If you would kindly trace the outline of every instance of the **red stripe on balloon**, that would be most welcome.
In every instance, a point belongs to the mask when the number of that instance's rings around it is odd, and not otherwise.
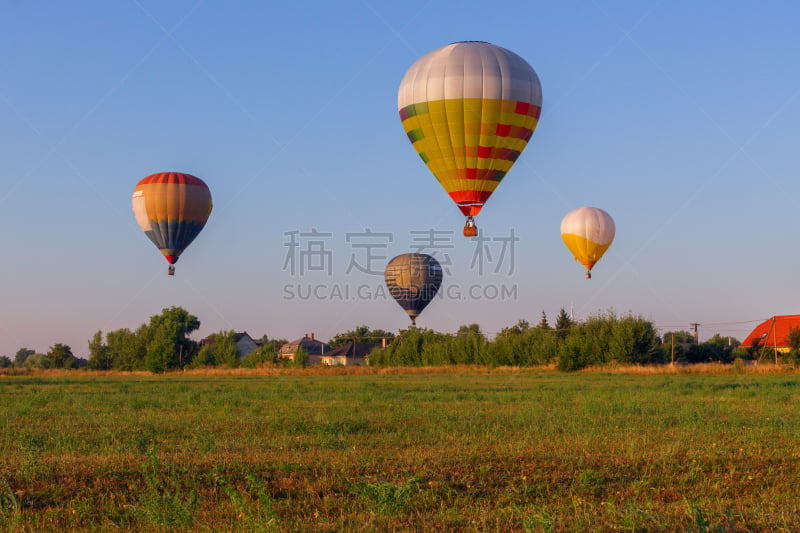
[[[207,185],[201,179],[189,174],[173,172],[166,172],[164,173],[158,173],[150,175],[142,179],[137,185],[154,184],[176,184],[201,186],[207,188]]]

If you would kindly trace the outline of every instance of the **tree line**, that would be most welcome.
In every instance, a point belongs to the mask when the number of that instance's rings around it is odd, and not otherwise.
[[[613,363],[636,364],[694,363],[714,361],[729,363],[737,358],[752,359],[756,351],[740,348],[738,341],[716,335],[704,343],[697,343],[690,332],[669,332],[660,337],[653,323],[639,315],[630,313],[619,316],[613,311],[599,312],[582,321],[575,321],[561,308],[554,325],[550,325],[544,312],[539,323],[534,326],[524,320],[502,330],[490,341],[477,324],[462,327],[454,334],[445,334],[423,329],[411,329],[401,332],[385,350],[370,353],[370,364],[389,366],[460,364],[472,364],[498,366],[533,366],[554,364],[559,370],[573,371],[592,366]]]
[[[388,346],[374,349],[370,354],[369,364],[384,366],[415,366],[469,364],[496,366],[520,366],[555,365],[559,370],[570,371],[613,362],[639,364],[692,363],[715,361],[730,363],[736,358],[753,359],[759,356],[756,347],[742,347],[737,340],[717,335],[700,344],[689,331],[668,332],[659,336],[653,322],[632,313],[618,315],[613,311],[598,312],[582,321],[576,321],[562,308],[551,326],[543,310],[539,323],[533,325],[524,319],[504,328],[491,339],[475,324],[461,326],[456,333],[443,333],[421,328],[409,328],[396,335],[387,331],[361,326],[334,336],[329,343],[335,348],[353,340],[364,342],[385,339]],[[305,364],[308,358],[299,357],[293,362],[279,356],[279,349],[288,341],[264,336],[258,340],[256,350],[243,357],[238,353],[234,331],[221,331],[198,343],[188,337],[201,326],[199,319],[181,307],[169,307],[134,330],[124,328],[104,333],[98,330],[88,342],[89,360],[74,357],[70,346],[59,343],[43,354],[22,347],[12,358],[0,356],[0,367],[31,368],[87,368],[91,370],[149,371],[159,373],[179,369],[209,366],[236,367],[255,367],[268,364]],[[796,361],[800,352],[800,332],[797,332],[797,352],[793,356]]]

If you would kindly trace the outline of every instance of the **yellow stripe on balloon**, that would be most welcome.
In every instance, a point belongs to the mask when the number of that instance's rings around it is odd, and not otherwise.
[[[561,234],[562,238],[566,246],[573,254],[576,260],[589,270],[597,263],[610,246],[612,242],[601,244],[590,240],[578,235],[572,234]]]
[[[508,149],[519,153],[526,147],[528,140],[513,135],[503,136],[497,134],[498,124],[510,126],[513,131],[535,130],[539,120],[533,116],[516,113],[517,102],[493,99],[466,98],[431,101],[403,121],[403,127],[410,137],[415,132],[414,146],[436,178],[446,191],[471,190],[494,192],[499,182],[495,180],[467,179],[466,169],[509,171],[514,164],[512,160],[489,157],[478,157],[479,148]]]
[[[179,220],[189,222],[206,223],[212,207],[210,196],[206,188],[190,185],[179,185],[168,183],[151,183],[142,185],[136,188],[144,196],[146,212],[150,220],[158,222],[173,222]]]

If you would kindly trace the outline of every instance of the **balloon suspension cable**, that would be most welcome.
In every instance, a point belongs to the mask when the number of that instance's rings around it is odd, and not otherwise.
[[[174,276],[175,272],[175,266],[173,265],[169,265],[168,270],[168,275],[170,276]]]
[[[466,223],[463,230],[463,235],[466,237],[475,237],[477,234],[477,228],[473,216],[467,216]]]

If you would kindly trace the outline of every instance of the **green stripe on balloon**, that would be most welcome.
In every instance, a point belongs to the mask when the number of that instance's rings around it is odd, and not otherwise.
[[[408,132],[408,137],[412,143],[414,143],[424,138],[425,137],[423,132],[421,128],[417,128]]]

